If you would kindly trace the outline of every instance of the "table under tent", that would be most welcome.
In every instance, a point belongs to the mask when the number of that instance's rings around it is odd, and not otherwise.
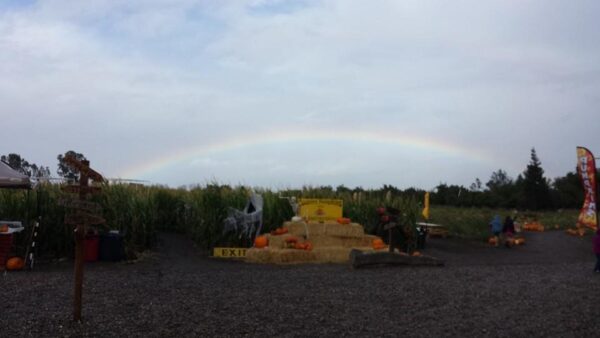
[[[23,224],[19,221],[0,220],[0,272],[5,269],[6,262],[13,246],[14,238],[14,234],[24,230]],[[0,189],[31,189],[31,182],[29,177],[11,168],[7,163],[0,161]]]

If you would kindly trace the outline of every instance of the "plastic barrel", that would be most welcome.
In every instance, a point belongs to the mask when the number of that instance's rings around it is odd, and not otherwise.
[[[85,238],[85,243],[84,260],[87,262],[94,262],[98,260],[99,250],[99,236],[97,235],[87,235]]]
[[[111,262],[119,261],[124,259],[124,245],[123,238],[120,234],[116,234],[108,233],[100,236],[99,247],[99,259],[102,261],[113,261]]]

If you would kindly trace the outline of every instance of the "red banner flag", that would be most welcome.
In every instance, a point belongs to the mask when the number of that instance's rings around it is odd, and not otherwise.
[[[597,189],[596,180],[596,169],[594,156],[589,150],[583,147],[577,147],[577,156],[578,162],[577,166],[584,190],[585,195],[584,204],[581,210],[578,220],[578,225],[583,225],[597,230],[597,222],[596,187]]]

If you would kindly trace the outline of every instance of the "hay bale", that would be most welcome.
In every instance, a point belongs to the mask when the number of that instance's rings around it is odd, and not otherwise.
[[[283,249],[281,250],[273,250],[271,257],[271,263],[280,264],[306,263],[315,261],[315,256],[313,252],[304,250],[288,249]]]
[[[289,234],[277,235],[267,235],[269,243],[268,242],[268,247],[272,249],[282,249],[286,248],[286,244],[285,240],[288,238],[292,237],[296,237],[300,240],[304,239],[300,236],[293,235],[288,233]]]
[[[246,254],[246,261],[251,263],[274,264],[285,264],[304,263],[315,262],[315,255],[310,251],[290,249],[275,249],[271,248],[259,249],[254,248],[248,250]]]
[[[352,249],[339,246],[331,246],[329,247],[317,248],[313,249],[315,257],[315,261],[321,263],[343,263],[349,261],[349,254]]]
[[[322,223],[314,222],[310,222],[306,223],[302,221],[298,222],[285,222],[284,227],[288,228],[288,233],[298,236],[306,236],[308,230],[308,236],[319,235],[325,234],[325,225]]]
[[[335,223],[326,224],[326,234],[331,236],[346,237],[354,237],[358,238],[364,236],[364,231],[363,227],[359,224],[355,223],[347,224],[347,225]]]
[[[344,242],[344,239],[340,237],[337,237],[325,235],[314,235],[309,237],[308,241],[313,245],[313,248],[334,247],[339,247],[343,246]]]
[[[246,259],[245,257],[246,262],[257,263],[270,263],[271,261],[271,253],[273,250],[268,248],[264,248],[260,249],[256,248],[251,248],[246,251]]]

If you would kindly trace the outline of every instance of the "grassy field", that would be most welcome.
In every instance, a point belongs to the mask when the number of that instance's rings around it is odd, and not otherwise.
[[[106,223],[96,230],[103,231],[115,228],[125,234],[126,245],[129,252],[139,252],[153,247],[158,231],[182,232],[195,241],[199,247],[208,250],[217,245],[248,245],[248,240],[241,239],[235,234],[224,234],[222,225],[229,207],[240,209],[244,206],[252,189],[240,186],[236,187],[214,184],[189,189],[173,189],[155,186],[117,185],[104,185],[102,194],[93,198],[101,205]],[[357,192],[339,192],[326,188],[305,187],[301,189],[277,192],[265,189],[253,189],[264,198],[264,233],[274,229],[293,216],[292,210],[287,200],[280,197],[332,198],[344,200],[344,216],[363,225],[368,233],[372,233],[380,220],[374,209],[383,206],[392,206],[401,210],[403,221],[409,223],[423,220],[421,216],[421,201],[411,196],[395,195],[388,191],[376,190]],[[58,258],[72,255],[73,249],[72,226],[63,224],[66,209],[58,204],[60,200],[69,197],[56,185],[42,185],[31,191],[5,190],[0,192],[0,220],[22,220],[29,227],[38,216],[43,217],[38,242],[40,253],[46,256]],[[575,226],[577,210],[550,211],[533,213],[479,208],[440,207],[432,204],[430,222],[445,225],[452,236],[477,239],[485,239],[489,234],[488,223],[496,213],[503,218],[507,215],[517,215],[520,222],[535,219],[553,230],[557,224],[560,229]],[[28,229],[18,236],[21,251],[26,246],[29,232]]]
[[[533,212],[499,209],[481,208],[471,208],[439,207],[433,206],[431,210],[430,222],[445,225],[448,229],[451,235],[460,237],[478,239],[486,239],[490,234],[489,223],[495,215],[499,215],[503,219],[507,216],[516,217],[516,221],[521,224],[528,222],[537,221],[544,225],[547,230],[561,230],[574,227],[576,223],[579,211],[575,210],[541,211]]]

